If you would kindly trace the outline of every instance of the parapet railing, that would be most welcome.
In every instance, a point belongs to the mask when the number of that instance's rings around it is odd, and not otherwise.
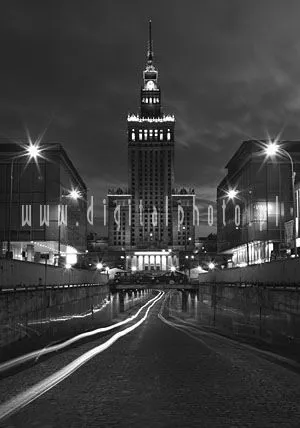
[[[199,282],[199,287],[209,285],[217,285],[231,287],[237,287],[237,286],[241,288],[252,287],[266,288],[283,289],[299,290],[300,288],[300,282],[278,284],[270,282],[257,282],[251,281],[247,282],[243,281],[233,281],[229,282],[217,281],[209,281],[205,282]]]
[[[107,286],[107,284],[93,283],[83,283],[79,284],[64,284],[42,285],[28,285],[20,284],[11,286],[7,286],[0,288],[0,293],[10,292],[27,291],[42,291],[48,289],[54,289],[75,288],[89,287],[100,286]]]

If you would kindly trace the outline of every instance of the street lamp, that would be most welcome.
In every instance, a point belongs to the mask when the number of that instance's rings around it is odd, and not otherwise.
[[[215,264],[212,262],[211,261],[208,265],[208,267],[211,271],[212,270],[215,268]]]
[[[67,196],[68,197],[76,201],[77,200],[81,197],[81,195],[80,191],[76,189],[72,189]]]
[[[96,264],[96,268],[99,270],[103,269],[103,264],[100,262]]]
[[[11,159],[10,174],[10,192],[9,201],[8,230],[7,251],[6,256],[10,258],[11,246],[11,224],[12,202],[13,184],[14,162],[16,158]],[[30,142],[29,144],[24,147],[24,153],[20,153],[20,157],[23,156],[27,157],[28,162],[30,162],[33,158],[37,163],[37,158],[41,156],[42,151],[38,143],[34,144]]]
[[[29,145],[25,147],[25,152],[26,154],[29,158],[30,161],[32,159],[37,160],[41,153],[41,150],[38,144],[34,144],[30,143]]]
[[[74,201],[76,201],[82,197],[82,196],[81,192],[77,189],[76,188],[72,188],[67,194],[63,194],[59,196],[60,202],[58,223],[58,264],[60,264],[61,252],[61,227],[62,215],[62,211],[61,200],[63,197],[68,198]]]
[[[189,244],[189,246],[192,239],[191,237],[187,237],[187,230],[186,226],[183,226],[182,228],[185,232],[185,253],[187,250],[187,244]]]
[[[293,160],[289,152],[284,149],[275,142],[270,141],[267,145],[264,150],[266,157],[273,157],[277,154],[284,156],[285,156],[289,159],[291,166],[291,170],[292,174],[291,175],[292,188],[293,216],[293,237],[294,245],[295,257],[297,257],[297,249],[296,226],[296,212],[295,189],[295,178],[296,174],[294,170],[294,165]]]
[[[229,199],[233,199],[237,196],[238,192],[236,189],[229,189],[226,193],[226,194]]]
[[[194,260],[194,255],[186,255],[185,258],[186,259],[188,260],[188,266],[189,278],[190,280],[191,264],[191,260]],[[185,270],[186,268],[186,263],[185,265]]]
[[[234,189],[230,189],[226,192],[225,192],[227,197],[233,201],[236,197],[237,199],[240,192],[238,190]],[[249,216],[249,222],[247,225],[246,223],[247,238],[246,236],[247,244],[247,263],[249,266],[249,233],[248,228],[251,221],[250,218],[250,214]],[[247,214],[246,199],[244,198],[239,198],[242,200],[244,199],[245,209]],[[249,193],[251,193],[250,190]],[[235,228],[238,229],[238,227]],[[246,222],[247,223],[247,219]]]

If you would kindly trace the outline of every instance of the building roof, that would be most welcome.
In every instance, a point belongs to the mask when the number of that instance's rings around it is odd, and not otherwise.
[[[233,162],[253,153],[257,153],[263,150],[263,147],[269,142],[263,139],[261,140],[249,140],[243,141],[241,145],[228,162],[225,168],[229,169],[232,162]],[[283,148],[289,152],[300,153],[300,140],[282,140],[277,142]]]
[[[55,152],[59,154],[60,158],[68,169],[70,173],[73,177],[84,190],[87,190],[85,183],[72,162],[66,151],[63,147],[61,143],[55,142],[46,142],[40,144],[41,149],[45,151],[45,160],[47,160],[46,153]],[[20,153],[24,150],[23,147],[24,145],[28,145],[28,140],[24,138],[12,138],[0,137],[0,158],[3,159],[4,155],[9,160],[13,159],[14,157],[18,157],[18,153]]]

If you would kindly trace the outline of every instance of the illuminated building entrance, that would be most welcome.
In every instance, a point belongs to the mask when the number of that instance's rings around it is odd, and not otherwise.
[[[126,256],[126,269],[136,271],[170,271],[172,266],[176,267],[178,263],[178,257],[173,252],[169,251],[136,251]]]

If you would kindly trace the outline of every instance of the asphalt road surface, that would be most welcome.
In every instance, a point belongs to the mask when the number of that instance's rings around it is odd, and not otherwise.
[[[55,354],[0,380],[0,427],[43,427],[47,428],[86,427],[181,427],[300,427],[300,370],[269,357],[252,348],[210,333],[171,316],[169,293],[165,293],[141,312],[137,318],[106,335]],[[50,383],[49,378],[72,364],[88,352],[95,354],[78,368],[74,368],[72,373]],[[22,400],[38,389],[40,396],[25,406]],[[105,349],[108,338],[116,341]],[[6,418],[4,414],[8,408],[14,409]]]

